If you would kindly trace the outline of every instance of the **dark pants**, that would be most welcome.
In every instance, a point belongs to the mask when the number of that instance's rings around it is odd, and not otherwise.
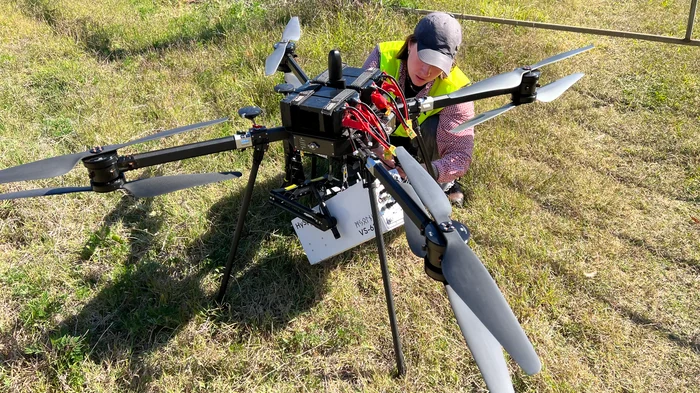
[[[420,126],[420,131],[427,151],[428,159],[431,162],[440,158],[437,147],[436,134],[439,121],[439,116],[435,115],[427,118]],[[412,140],[407,137],[391,136],[391,141],[394,146],[402,146],[412,155],[422,162],[423,158],[419,153],[418,143],[417,139]]]
[[[439,115],[434,115],[427,118],[420,126],[420,132],[423,138],[425,148],[426,148],[428,159],[429,163],[440,158],[437,146],[436,135],[439,122]],[[391,136],[391,141],[394,146],[402,146],[413,156],[422,162],[423,158],[420,152],[417,138],[413,139],[413,140],[407,137]],[[448,190],[454,184],[454,180],[447,183],[439,183],[443,190]]]

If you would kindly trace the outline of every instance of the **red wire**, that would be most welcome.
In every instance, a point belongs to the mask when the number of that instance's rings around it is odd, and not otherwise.
[[[391,103],[392,110],[397,114],[399,119],[403,126],[406,130],[407,132],[409,127],[410,128],[398,109],[394,103]]]
[[[367,133],[373,137],[381,146],[387,149],[389,149],[389,144],[384,141],[380,137],[370,130],[360,130]],[[356,108],[349,106],[345,109],[347,110],[350,109],[354,111],[357,115],[369,125],[372,127],[374,127],[361,111]]]
[[[360,101],[359,104],[360,104],[368,110],[372,115],[372,121],[373,119],[378,130],[380,130],[384,137],[385,141],[388,141],[388,136],[384,129],[381,125],[381,121],[380,120],[376,114],[371,108],[370,106],[365,103]]]
[[[403,91],[402,90],[399,86],[398,81],[392,76],[388,74],[384,74],[390,78],[396,87],[399,93],[399,97],[401,100],[404,106],[404,114],[405,118],[408,118],[409,116],[407,108],[407,106]],[[405,76],[408,77],[410,76]]]
[[[388,103],[392,110],[397,116],[404,127],[406,129],[410,128],[407,124],[406,120],[399,110],[395,99],[385,90],[379,87],[377,89],[383,94],[389,97],[389,99],[390,99]]]

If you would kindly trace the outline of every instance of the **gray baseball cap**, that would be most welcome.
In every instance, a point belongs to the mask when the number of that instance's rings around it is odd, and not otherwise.
[[[451,15],[441,12],[435,12],[427,15],[419,21],[414,30],[414,35],[417,41],[417,45],[418,55],[421,61],[439,68],[447,75],[450,73],[455,56],[462,40],[462,33],[461,26],[457,20]]]

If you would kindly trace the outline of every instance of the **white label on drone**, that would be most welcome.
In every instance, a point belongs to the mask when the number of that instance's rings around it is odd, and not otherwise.
[[[336,240],[331,230],[322,231],[303,220],[296,218],[292,220],[292,225],[300,241],[310,263],[315,264],[352,248],[369,240],[375,239],[375,227],[372,216],[368,190],[359,182],[334,196],[326,202],[328,209],[333,217],[337,220],[337,229],[341,236]],[[403,225],[403,212],[401,208],[387,192],[382,193],[384,187],[377,181],[379,224],[383,234]]]

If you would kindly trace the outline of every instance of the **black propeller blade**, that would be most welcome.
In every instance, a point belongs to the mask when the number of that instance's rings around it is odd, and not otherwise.
[[[396,148],[396,156],[405,172],[409,178],[412,187],[419,198],[433,217],[438,223],[448,221],[452,208],[450,203],[443,191],[429,174],[403,147]]]
[[[62,175],[69,172],[81,160],[94,154],[88,151],[86,152],[72,154],[49,158],[38,161],[9,168],[0,171],[0,183],[5,183],[30,180],[34,180],[54,177]]]
[[[580,79],[585,75],[582,73],[575,73],[548,84],[542,87],[537,89],[537,93],[536,100],[543,102],[551,102],[557,98],[572,86]]]
[[[479,259],[465,243],[456,231],[444,233],[447,243],[442,262],[442,271],[445,278],[455,291],[464,301],[484,325],[526,373],[531,375],[540,371],[541,363],[531,344],[495,282]]]
[[[556,99],[580,79],[585,75],[582,73],[575,73],[548,84],[543,87],[537,89],[537,93],[536,100],[543,102],[550,102]],[[455,135],[471,127],[475,126],[500,115],[508,111],[517,106],[511,102],[501,107],[480,114],[449,131]]]
[[[240,178],[241,172],[221,172],[219,173],[191,174],[156,177],[138,180],[126,183],[121,187],[127,190],[136,197],[152,197],[184,189],[226,180]]]
[[[0,194],[0,200],[6,200],[35,197],[44,196],[58,195],[72,193],[92,191],[92,187],[61,187],[59,188],[49,188],[28,190],[16,192]]]
[[[298,17],[292,17],[288,23],[283,33],[282,40],[275,45],[275,49],[271,55],[267,57],[265,64],[265,72],[266,76],[274,75],[283,58],[289,41],[297,41],[300,37],[301,31]]]
[[[447,244],[442,259],[442,273],[448,283],[519,365],[529,374],[537,373],[541,369],[541,364],[532,346],[496,284],[482,263],[455,230],[442,232]],[[396,153],[401,165],[416,193],[438,224],[450,221],[451,205],[441,188],[404,148],[398,147]]]
[[[509,372],[502,352],[502,348],[500,344],[463,301],[456,293],[448,283],[445,287],[450,303],[463,336],[479,368],[488,388],[491,393],[498,393],[503,392],[510,393],[514,392]]]
[[[584,47],[553,56],[530,66],[521,67],[509,72],[497,75],[475,83],[447,95],[452,98],[457,98],[470,95],[493,91],[507,90],[512,89],[520,85],[523,75],[528,72],[579,54],[592,49],[593,45]]]
[[[470,120],[456,127],[450,131],[450,133],[457,134],[472,127],[498,116],[517,106],[513,103],[509,103],[496,109],[481,113]]]
[[[1,170],[0,171],[0,183],[5,183],[49,178],[62,175],[69,172],[82,159],[99,154],[102,152],[115,150],[132,145],[162,138],[171,136],[180,133],[224,122],[229,118],[222,118],[216,120],[208,121],[180,127],[156,133],[130,142],[102,147],[97,152],[89,151],[50,158]]]
[[[421,234],[421,230],[412,222],[404,210],[404,226],[408,243],[411,250],[415,255],[422,258],[426,256],[426,251],[423,247],[426,242],[424,235]],[[427,214],[423,205],[412,186],[407,183],[400,183],[400,185],[420,207]]]
[[[593,44],[584,47],[576,49],[553,56],[543,60],[533,65],[529,66],[530,70],[535,70],[540,68],[557,62],[574,56],[587,51],[594,48]]]
[[[449,284],[446,284],[446,291],[461,331],[490,391],[495,393],[500,392],[512,393],[513,389],[510,377],[500,344],[483,324],[469,308]],[[423,247],[425,243],[425,237],[421,234],[420,229],[404,214],[404,224],[407,240],[410,248],[417,257],[425,257],[427,253]],[[412,186],[407,183],[400,183],[401,186],[418,205],[425,211],[424,207]]]
[[[221,172],[217,173],[191,174],[167,176],[148,178],[125,183],[121,188],[130,192],[134,197],[152,197],[188,188],[241,177],[241,172]],[[49,188],[29,190],[3,194],[0,194],[0,200],[6,200],[73,193],[92,191],[92,187],[61,187],[57,188]]]

